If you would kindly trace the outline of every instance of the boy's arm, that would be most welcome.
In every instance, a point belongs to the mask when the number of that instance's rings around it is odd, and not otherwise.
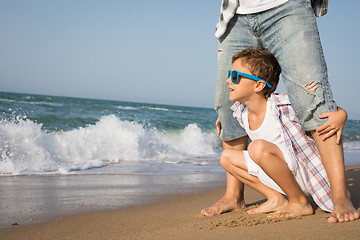
[[[348,116],[346,111],[338,106],[338,111],[328,112],[324,113],[319,116],[319,118],[328,118],[328,121],[318,128],[316,130],[317,133],[321,136],[323,141],[335,134],[337,135],[337,144],[339,144],[340,143],[343,129]]]

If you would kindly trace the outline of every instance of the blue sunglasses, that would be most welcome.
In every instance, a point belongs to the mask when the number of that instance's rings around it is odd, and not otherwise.
[[[231,80],[233,84],[236,84],[240,81],[239,76],[241,76],[257,81],[264,81],[269,88],[273,87],[265,80],[257,77],[256,76],[244,73],[234,70],[229,70],[228,74],[228,78],[231,77]]]

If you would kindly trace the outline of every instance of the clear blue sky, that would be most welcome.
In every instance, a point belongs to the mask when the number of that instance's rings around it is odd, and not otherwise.
[[[0,91],[56,95],[179,105],[213,107],[217,69],[217,41],[214,36],[215,25],[219,16],[220,0],[155,0],[151,1],[95,0],[0,0]],[[329,70],[330,81],[336,102],[347,110],[351,119],[360,119],[359,97],[360,93],[359,59],[360,53],[359,41],[360,37],[360,0],[347,0],[345,4],[340,1],[330,0],[328,14],[318,20],[320,33]]]

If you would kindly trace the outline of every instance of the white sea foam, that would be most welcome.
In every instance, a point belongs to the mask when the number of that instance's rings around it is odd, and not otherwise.
[[[17,101],[18,103],[25,104],[43,105],[54,106],[59,107],[63,106],[63,103],[46,102],[37,101],[33,102],[25,102]]]
[[[0,123],[0,175],[38,174],[51,173],[68,173],[72,171],[102,167],[112,163],[116,163],[124,161],[150,161],[154,160],[184,162],[188,161],[189,164],[207,164],[200,158],[216,157],[217,139],[215,133],[205,133],[195,124],[191,124],[179,131],[167,132],[148,129],[137,123],[121,120],[113,115],[103,117],[95,124],[65,132],[47,133],[41,129],[42,125],[26,119],[19,119],[10,122],[3,119]],[[196,163],[193,158],[197,158]]]
[[[116,108],[123,110],[137,110],[138,108],[137,107],[123,106],[116,106]]]
[[[165,108],[156,107],[142,106],[141,108],[150,110],[165,111],[169,111],[169,109]]]
[[[0,98],[0,101],[7,102],[11,103],[24,104],[42,105],[56,106],[60,107],[64,105],[62,103],[58,103],[42,101],[22,101],[7,99]],[[29,97],[27,97],[25,98],[28,99],[34,99]],[[47,100],[51,100],[51,98],[47,98]]]
[[[351,141],[349,142],[344,142],[343,146],[345,151],[358,152],[360,152],[360,141]]]
[[[9,99],[0,98],[0,101],[7,102],[17,102],[17,101]]]

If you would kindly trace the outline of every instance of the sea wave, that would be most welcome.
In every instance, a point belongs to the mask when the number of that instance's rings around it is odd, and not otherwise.
[[[16,102],[18,101],[10,99],[0,98],[0,101],[5,102],[10,102],[11,103]]]
[[[42,105],[47,105],[52,106],[61,107],[64,105],[61,103],[52,102],[44,101],[23,101],[8,99],[0,98],[0,101],[4,102],[20,104],[25,104]],[[31,100],[34,98],[25,98]]]
[[[215,132],[208,132],[201,130],[196,123],[187,125],[184,129],[173,131],[159,131],[155,128],[149,129],[138,123],[122,120],[114,115],[108,115],[100,118],[95,124],[69,131],[63,131],[48,133],[42,130],[42,125],[25,118],[20,118],[10,121],[1,119],[0,126],[0,175],[44,174],[55,173],[68,173],[80,170],[103,167],[113,163],[125,161],[166,161],[184,162],[189,161],[190,164],[201,164],[201,158],[218,158],[217,148],[219,144]],[[196,162],[190,159],[197,158]]]
[[[150,110],[163,111],[168,111],[170,110],[166,108],[156,107],[142,106],[141,108]]]
[[[38,101],[34,101],[22,102],[18,101],[18,103],[25,104],[43,105],[53,106],[58,107],[62,107],[63,105],[62,103],[46,102]]]
[[[349,142],[344,142],[343,146],[344,150],[344,151],[359,152],[360,154],[360,141],[347,141]]]
[[[116,106],[117,109],[126,110],[138,110],[138,108],[137,107],[125,106]]]

